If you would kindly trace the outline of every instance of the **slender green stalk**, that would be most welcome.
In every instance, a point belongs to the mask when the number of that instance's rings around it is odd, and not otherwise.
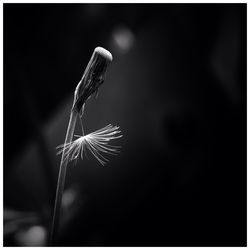
[[[55,203],[54,209],[52,227],[50,237],[50,244],[54,244],[57,237],[58,232],[59,222],[61,210],[62,197],[64,189],[65,180],[68,162],[68,160],[64,160],[65,150],[63,150],[60,166],[58,179],[57,184]],[[65,140],[65,144],[71,142],[73,138],[75,127],[76,122],[78,114],[77,110],[72,108],[71,112],[67,131]]]

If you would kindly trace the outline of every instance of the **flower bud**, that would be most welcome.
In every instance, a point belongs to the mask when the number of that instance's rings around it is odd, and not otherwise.
[[[101,47],[97,47],[94,51],[90,60],[86,68],[82,78],[76,88],[75,93],[74,100],[73,109],[76,109],[80,115],[81,117],[83,112],[83,107],[85,103],[94,93],[98,91],[98,89],[104,81],[108,65],[111,63],[112,59],[112,54],[108,51],[105,49]]]

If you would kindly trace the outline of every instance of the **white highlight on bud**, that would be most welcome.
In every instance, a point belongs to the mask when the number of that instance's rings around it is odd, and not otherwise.
[[[107,60],[112,61],[113,59],[112,54],[107,50],[102,47],[96,47],[94,51],[94,52],[99,54],[106,58]]]

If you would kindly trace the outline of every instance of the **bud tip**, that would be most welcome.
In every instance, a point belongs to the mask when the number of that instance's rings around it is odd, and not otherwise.
[[[97,53],[101,55],[107,59],[107,60],[112,61],[113,58],[111,53],[107,50],[101,47],[96,47],[94,51],[96,52],[94,53]]]

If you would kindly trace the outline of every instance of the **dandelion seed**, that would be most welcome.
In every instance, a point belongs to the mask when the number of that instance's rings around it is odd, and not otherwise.
[[[98,161],[103,167],[108,160],[108,159],[102,155],[105,153],[106,154],[116,155],[119,151],[120,146],[109,145],[108,142],[114,139],[117,139],[122,137],[121,131],[120,131],[118,126],[113,126],[110,124],[101,129],[91,133],[84,136],[75,135],[79,138],[72,142],[61,145],[57,147],[59,150],[57,154],[64,152],[64,161],[68,160],[69,161],[77,160],[80,156],[83,160],[83,153],[87,158],[86,152],[86,148],[90,151]]]

